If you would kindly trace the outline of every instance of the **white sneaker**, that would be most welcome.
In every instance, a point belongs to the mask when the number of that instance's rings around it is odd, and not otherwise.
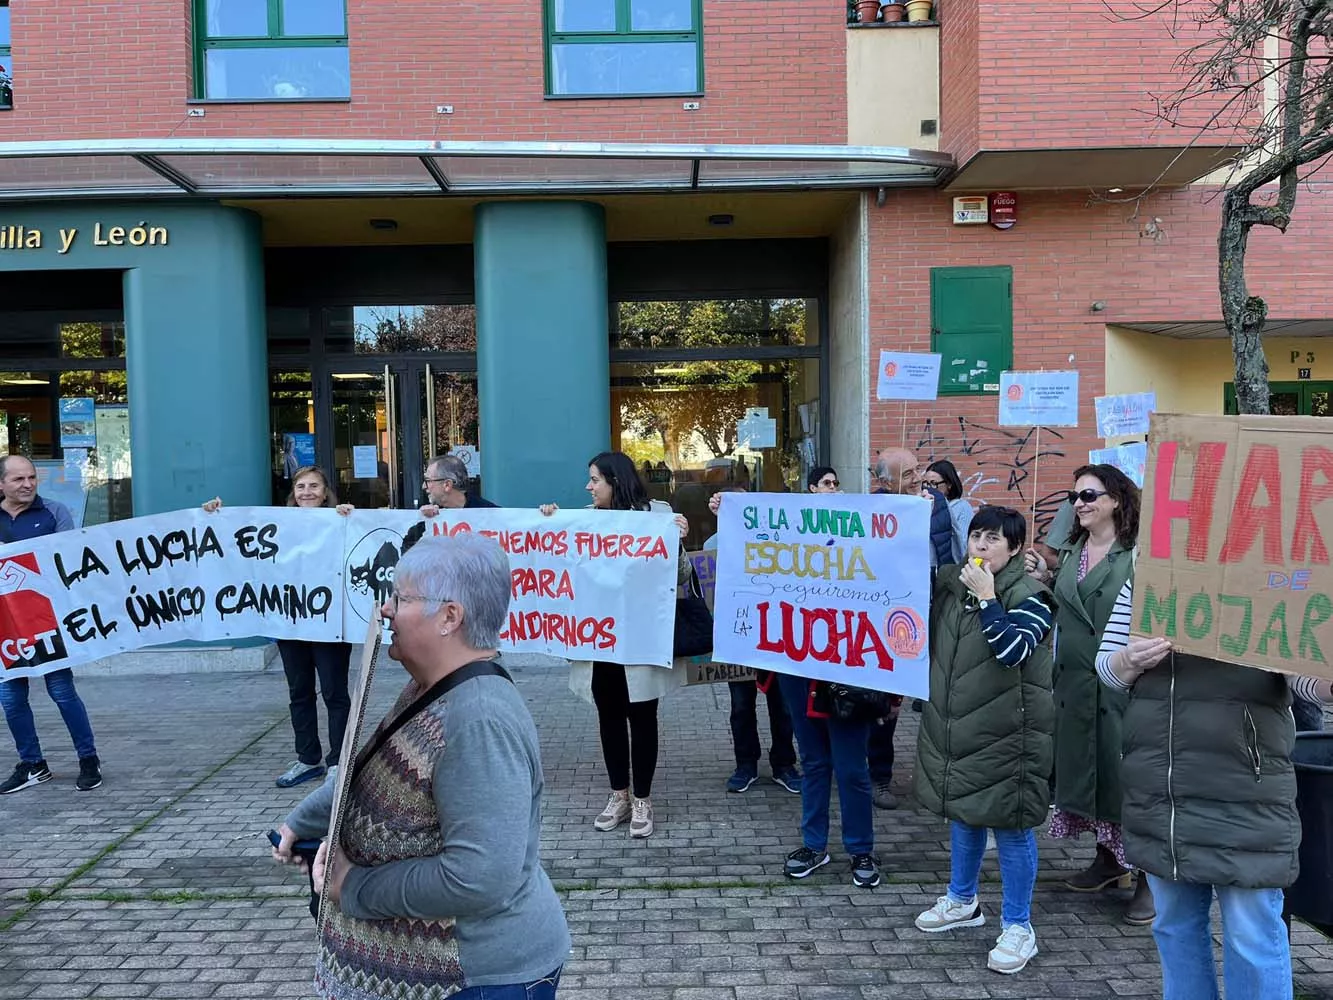
[[[632,838],[645,838],[650,836],[654,831],[653,811],[651,801],[646,798],[633,797],[632,802],[632,817],[630,825],[630,834]]]
[[[630,817],[631,809],[628,791],[613,791],[605,808],[594,820],[594,827],[599,831],[606,832],[614,829]]]
[[[999,973],[1012,974],[1020,972],[1038,952],[1035,932],[1022,925],[1012,924],[1003,929],[995,947],[988,953],[988,968]]]
[[[923,932],[932,933],[945,931],[958,927],[968,927],[981,926],[984,922],[984,916],[977,898],[960,904],[946,894],[938,898],[934,906],[918,915],[914,925]]]

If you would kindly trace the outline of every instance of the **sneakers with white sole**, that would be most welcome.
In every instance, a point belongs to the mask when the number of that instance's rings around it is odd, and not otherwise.
[[[974,927],[984,925],[984,917],[978,899],[959,903],[947,894],[938,898],[934,906],[918,915],[915,920],[915,926],[920,930],[927,933],[938,933],[960,927]]]
[[[1035,933],[1031,928],[1017,924],[1011,924],[1003,929],[994,948],[989,952],[987,965],[990,970],[1005,974],[1019,973],[1038,952]]]
[[[650,799],[634,797],[632,800],[630,830],[630,837],[635,838],[646,838],[652,835],[654,829],[653,810]]]
[[[613,791],[604,810],[594,819],[594,826],[596,830],[606,832],[614,829],[631,816],[631,808],[628,790],[622,791]]]
[[[49,780],[53,777],[52,773],[44,760],[33,763],[21,762],[16,766],[12,775],[0,785],[0,794],[10,794]]]

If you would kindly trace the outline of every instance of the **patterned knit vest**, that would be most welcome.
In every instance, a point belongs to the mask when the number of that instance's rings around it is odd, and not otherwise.
[[[434,856],[444,850],[432,790],[432,770],[446,743],[440,717],[442,699],[420,712],[389,739],[377,753],[363,765],[348,793],[341,835],[344,854],[353,865],[372,867],[397,860]],[[400,919],[366,920],[351,918],[330,906],[316,961],[315,987],[320,996],[340,1000],[443,1000],[465,987],[453,919],[429,920]],[[387,719],[392,719],[415,700],[420,690],[410,682]]]

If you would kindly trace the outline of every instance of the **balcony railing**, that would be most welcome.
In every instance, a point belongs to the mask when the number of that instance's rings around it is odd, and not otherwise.
[[[877,0],[847,0],[847,22],[849,27],[890,26],[915,27],[935,26],[938,22],[934,20],[934,3],[930,0],[892,0],[882,3]]]

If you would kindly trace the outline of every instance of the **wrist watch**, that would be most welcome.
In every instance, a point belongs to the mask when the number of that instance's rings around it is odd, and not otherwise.
[[[979,599],[978,605],[979,609],[985,610],[991,603],[993,599],[988,598]]]

